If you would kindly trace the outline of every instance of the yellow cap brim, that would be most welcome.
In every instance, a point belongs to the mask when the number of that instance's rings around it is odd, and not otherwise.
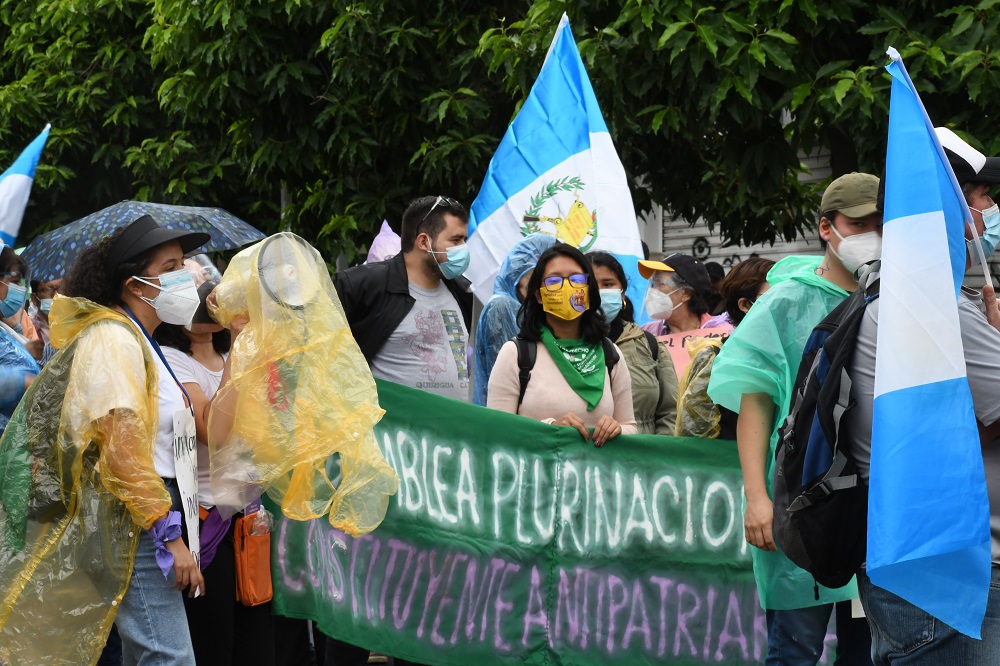
[[[654,272],[661,271],[675,272],[673,268],[662,262],[650,260],[638,260],[638,269],[640,274],[644,279],[648,279],[652,276]]]

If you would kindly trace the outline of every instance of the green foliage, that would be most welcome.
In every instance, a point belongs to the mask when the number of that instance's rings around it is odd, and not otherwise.
[[[905,0],[890,7],[858,0],[733,0],[715,3],[691,0],[625,0],[621,2],[534,1],[525,19],[486,33],[479,45],[492,70],[503,74],[510,90],[522,95],[541,62],[560,15],[567,11],[609,127],[627,172],[641,177],[642,186],[633,190],[637,208],[644,209],[652,200],[665,204],[671,213],[692,220],[703,217],[728,240],[749,243],[791,239],[813,223],[823,185],[802,184],[803,168],[799,155],[828,150],[835,174],[858,169],[882,173],[889,98],[886,46],[899,48],[936,124],[952,124],[985,142],[985,150],[1000,151],[1000,135],[993,128],[994,109],[1000,101],[996,12],[988,11],[998,0],[986,0],[975,7]]]
[[[471,203],[490,157],[510,116],[510,105],[474,54],[479,35],[498,20],[497,7],[484,9],[475,3],[428,4],[411,11],[393,2],[250,1],[219,0],[197,4],[184,0],[154,0],[154,21],[146,35],[154,67],[166,74],[158,92],[161,105],[168,114],[208,135],[213,153],[237,171],[237,181],[259,197],[254,212],[275,208],[282,183],[290,196],[283,223],[308,238],[318,239],[329,257],[343,250],[350,256],[367,243],[383,217],[398,220],[409,199],[429,193],[446,192]],[[166,132],[149,149],[174,140],[175,132]],[[185,169],[190,178],[211,178],[213,174]]]
[[[22,239],[125,198],[223,206],[269,232],[288,227],[317,243],[331,261],[342,251],[352,256],[367,244],[383,217],[397,222],[409,199],[429,193],[446,193],[471,203],[491,156],[513,113],[513,101],[475,53],[481,34],[515,10],[499,4],[486,7],[470,2],[430,3],[413,11],[393,2],[218,0],[197,3],[184,0],[5,0],[0,3],[0,115],[0,161],[9,162],[47,121],[55,127],[39,171]],[[290,204],[279,219],[282,186]]]
[[[142,52],[140,24],[149,19],[148,3],[125,0],[91,0],[83,3],[60,0],[0,2],[0,162],[6,167],[48,121],[54,126],[36,175],[31,207],[24,230],[34,233],[56,226],[122,199],[131,181],[128,171],[122,168],[127,148],[141,140],[146,129],[168,122],[158,109],[148,56]]]
[[[639,210],[656,200],[690,221],[702,215],[730,241],[757,242],[794,237],[812,223],[821,186],[804,184],[799,154],[828,150],[835,174],[858,168],[880,173],[883,163],[889,94],[884,52],[890,44],[900,50],[936,124],[950,124],[991,155],[1000,153],[1000,133],[993,130],[1000,92],[999,0],[963,5],[903,0],[890,6],[853,0],[618,0],[535,0],[531,5],[447,0],[417,4],[370,0],[0,0],[0,163],[8,163],[48,121],[53,124],[22,236],[32,235],[125,198],[223,206],[269,232],[287,227],[313,240],[330,259],[342,251],[352,257],[366,246],[383,217],[396,222],[411,197],[438,192],[473,201],[493,151],[534,82],[561,14],[567,12],[625,169],[638,180],[633,194]],[[283,220],[278,217],[283,187],[289,201]]]

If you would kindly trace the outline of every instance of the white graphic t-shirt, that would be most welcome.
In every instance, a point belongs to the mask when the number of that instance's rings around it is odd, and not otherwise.
[[[469,401],[469,373],[467,355],[468,334],[459,304],[443,282],[434,289],[425,289],[409,283],[409,294],[417,301],[371,362],[371,372],[377,378],[464,401]]]

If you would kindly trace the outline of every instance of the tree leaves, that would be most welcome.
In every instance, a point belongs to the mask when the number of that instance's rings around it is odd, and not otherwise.
[[[497,143],[534,82],[562,12],[567,11],[604,114],[626,168],[637,181],[633,197],[640,210],[655,201],[691,221],[701,216],[732,241],[764,242],[793,237],[812,224],[820,186],[804,180],[800,155],[824,149],[837,169],[882,170],[890,83],[883,69],[887,45],[899,48],[936,124],[956,126],[993,148],[1000,91],[1000,0],[958,6],[941,0],[904,0],[888,5],[854,0],[721,0],[622,0],[618,3],[473,3],[457,0],[403,7],[385,0],[260,2],[167,0],[0,0],[0,161],[8,162],[48,121],[54,124],[21,236],[29,236],[127,197],[225,206],[269,232],[278,230],[281,187],[290,195],[284,223],[318,244],[328,258],[362,251],[383,217],[395,223],[411,197],[441,192],[472,202]]]

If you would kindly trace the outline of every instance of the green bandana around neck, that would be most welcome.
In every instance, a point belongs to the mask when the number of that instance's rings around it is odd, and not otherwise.
[[[556,339],[547,326],[541,326],[541,340],[566,381],[576,394],[586,402],[588,411],[592,411],[602,399],[604,388],[605,356],[602,343],[587,343],[580,339]]]

